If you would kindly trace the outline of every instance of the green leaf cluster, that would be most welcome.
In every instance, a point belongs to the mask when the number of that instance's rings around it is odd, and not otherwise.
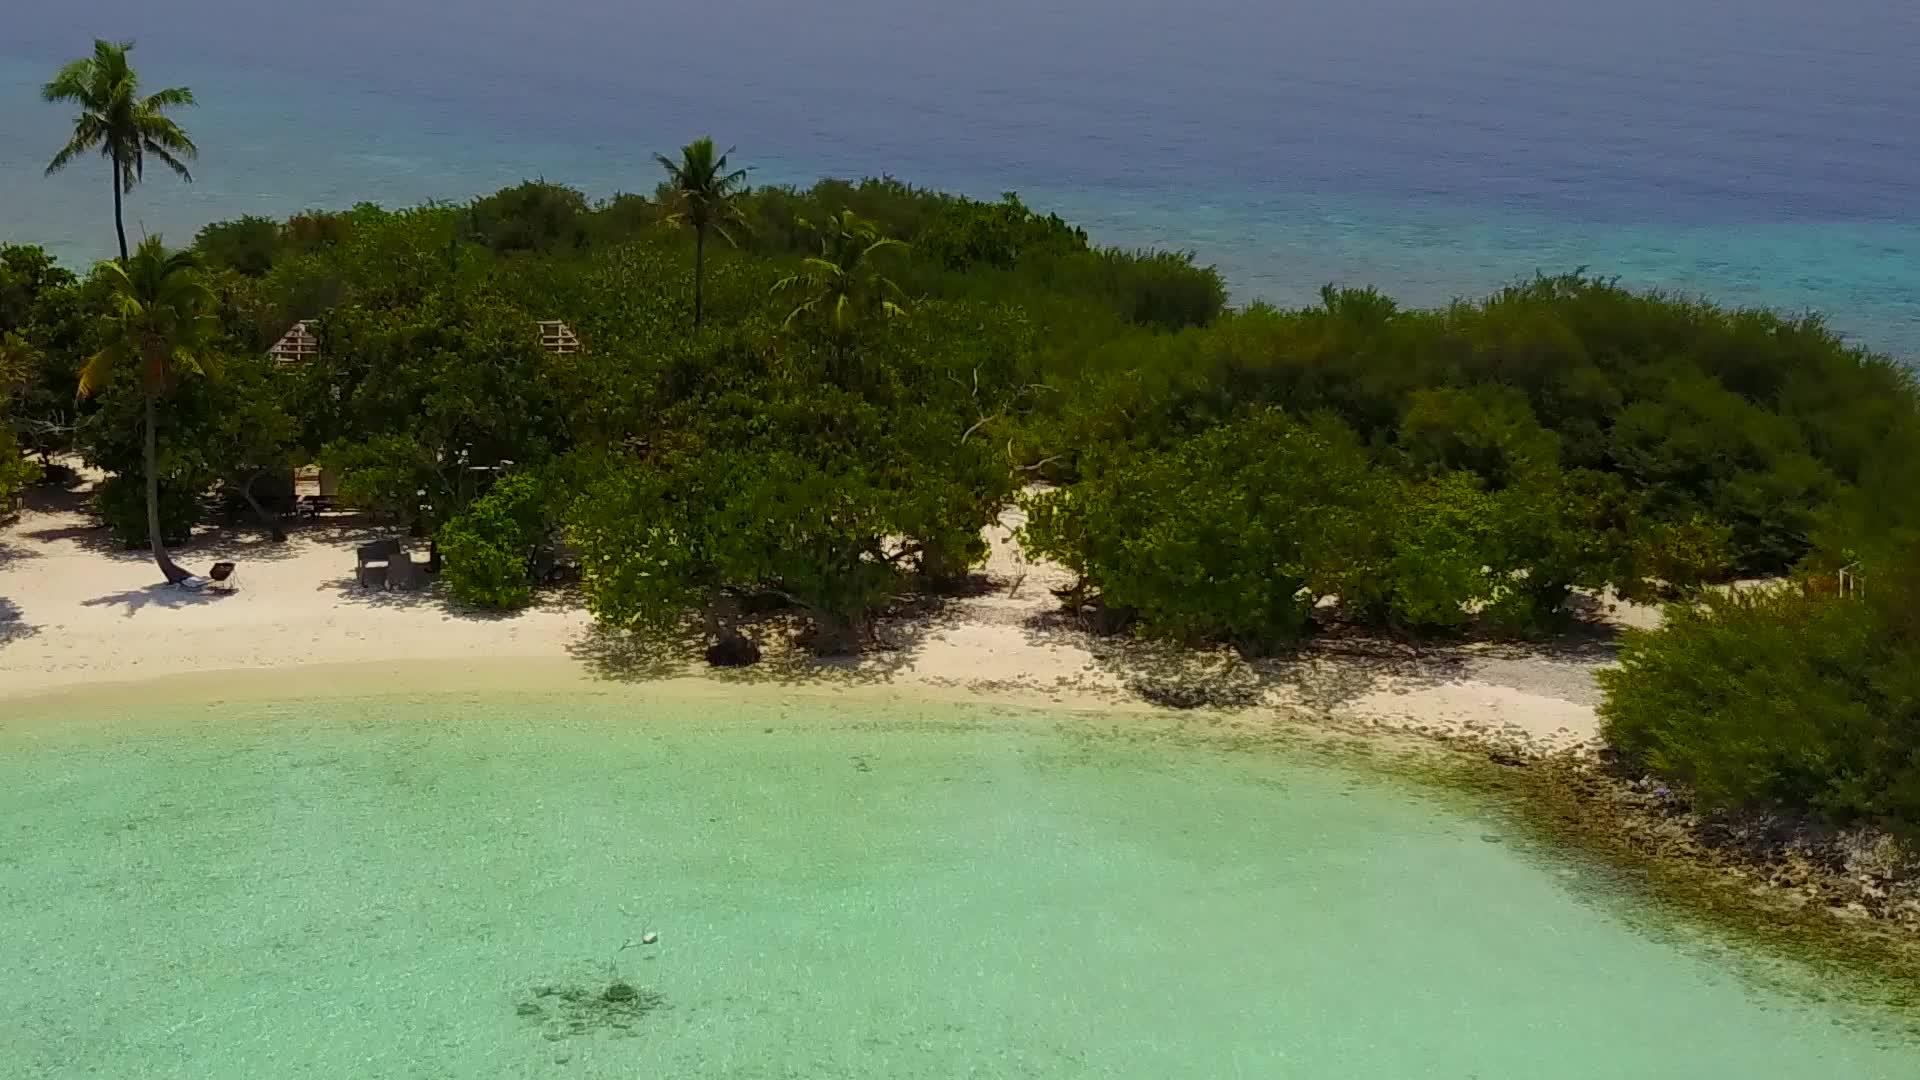
[[[540,475],[522,470],[504,477],[440,530],[437,538],[445,563],[445,580],[453,597],[474,606],[497,610],[513,610],[532,603],[532,572],[556,532],[551,493]]]
[[[935,304],[913,319],[867,325],[857,344],[752,326],[691,341],[642,388],[652,423],[646,441],[581,448],[572,467],[587,479],[567,516],[568,538],[580,555],[587,600],[598,617],[615,626],[658,629],[700,612],[714,634],[725,631],[729,612],[753,597],[774,597],[794,606],[808,620],[810,644],[821,652],[851,651],[866,642],[873,617],[914,585],[949,586],[986,554],[980,533],[1011,497],[1015,480],[1003,452],[985,432],[1004,403],[1006,353],[981,349],[985,342],[1017,343],[1025,331],[1015,313]]]
[[[1501,636],[1538,636],[1561,628],[1577,590],[1638,596],[1692,588],[1724,568],[1725,531],[1695,522],[1675,526],[1652,522],[1617,476],[1559,467],[1552,437],[1535,423],[1524,401],[1487,394],[1505,413],[1470,395],[1441,391],[1413,396],[1401,429],[1407,433],[1399,453],[1371,453],[1352,430],[1330,413],[1299,421],[1272,407],[1250,411],[1162,449],[1093,462],[1079,483],[1030,497],[1023,540],[1033,552],[1058,560],[1082,576],[1079,594],[1149,633],[1185,641],[1224,640],[1258,651],[1292,644],[1335,617],[1405,633],[1430,634],[1474,627]]]
[[[1702,603],[1671,606],[1661,630],[1629,634],[1618,669],[1601,673],[1603,733],[1611,744],[1653,773],[1687,785],[1710,807],[1812,809],[1840,821],[1867,819],[1911,830],[1920,827],[1920,547],[1886,562],[1857,567],[1860,586],[1844,595],[1835,577],[1811,578],[1709,595]]]
[[[1276,406],[1302,417],[1326,411],[1348,425],[1379,459],[1426,473],[1470,470],[1495,491],[1542,465],[1615,477],[1636,500],[1635,514],[1677,529],[1701,522],[1727,531],[1731,567],[1746,574],[1779,573],[1873,531],[1916,526],[1919,502],[1898,490],[1920,471],[1920,395],[1910,368],[1850,346],[1816,319],[1743,311],[1576,275],[1542,279],[1434,311],[1405,310],[1372,290],[1328,289],[1317,306],[1287,312],[1259,306],[1177,334],[1128,335],[1049,355],[1043,376],[1055,391],[1032,418],[1030,453],[1055,479],[1072,480],[1092,462],[1165,448],[1253,407]]]
[[[1301,424],[1277,410],[1264,410],[1066,489],[1030,497],[1022,542],[1032,554],[1053,557],[1082,572],[1107,607],[1134,616],[1148,632],[1185,641],[1223,638],[1260,651],[1295,642],[1308,632],[1314,607],[1335,589],[1354,556],[1370,547],[1388,494],[1358,443],[1337,421]]]

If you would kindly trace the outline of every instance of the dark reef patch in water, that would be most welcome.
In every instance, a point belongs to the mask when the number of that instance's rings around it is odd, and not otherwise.
[[[515,1014],[541,1027],[543,1039],[555,1042],[604,1030],[620,1037],[634,1037],[639,1020],[655,1010],[668,1007],[663,995],[651,989],[636,986],[613,975],[604,985],[542,985],[535,988],[531,996],[515,1005]]]

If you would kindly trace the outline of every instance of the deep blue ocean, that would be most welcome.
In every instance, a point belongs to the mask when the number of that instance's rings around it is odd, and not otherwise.
[[[70,118],[37,98],[37,86],[96,36],[138,39],[135,58],[150,87],[189,84],[203,103],[184,117],[203,149],[191,188],[154,174],[130,204],[135,227],[183,240],[208,219],[373,201],[394,204],[467,196],[537,175],[598,194],[654,187],[653,154],[709,131],[770,183],[881,173],[988,197],[1006,189],[1086,225],[1102,242],[1187,248],[1224,270],[1238,300],[1305,301],[1325,282],[1372,283],[1422,305],[1573,267],[1735,302],[1822,313],[1856,341],[1920,358],[1920,5],[1908,0],[1038,0],[637,3],[630,0],[14,0],[0,19],[0,239],[42,243],[79,262],[110,249],[104,164],[46,181],[40,174]]]

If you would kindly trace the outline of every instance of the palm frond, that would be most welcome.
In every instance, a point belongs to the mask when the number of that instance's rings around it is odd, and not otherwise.
[[[99,144],[99,137],[91,132],[82,132],[77,125],[75,134],[69,141],[54,157],[45,169],[45,175],[51,176],[65,168],[74,160]]]
[[[197,156],[197,146],[176,121],[158,112],[144,110],[133,119],[141,141],[156,146],[183,157],[192,158]]]
[[[218,339],[219,325],[212,313],[216,299],[199,272],[199,261],[191,251],[168,251],[158,235],[145,238],[123,266],[120,262],[103,263],[100,272],[109,293],[107,314],[101,320],[103,347],[90,361],[80,389],[84,397],[97,391],[116,368],[135,365],[148,392],[159,393],[167,389],[179,374],[217,374],[218,358],[207,347]]]
[[[819,299],[813,299],[798,305],[787,317],[783,324],[783,328],[789,329],[804,316],[810,315],[817,311],[819,304]]]
[[[145,110],[151,113],[157,113],[169,108],[195,106],[197,102],[191,89],[183,87],[171,87],[159,91],[147,97],[143,103]]]
[[[187,167],[171,151],[150,142],[143,145],[144,154],[136,156],[136,162],[141,162],[148,153],[157,158],[179,177],[183,182],[191,183],[193,178]]]
[[[803,258],[800,270],[776,283],[772,292],[781,293],[806,287],[815,293],[789,315],[784,325],[791,328],[802,316],[826,314],[825,324],[838,338],[848,335],[865,318],[895,319],[908,316],[907,296],[897,283],[874,270],[872,256],[891,248],[908,248],[902,240],[883,236],[874,225],[859,218],[851,209],[842,209],[817,226],[803,220],[801,224],[819,234],[820,254]]]
[[[171,363],[176,372],[190,373],[217,380],[223,372],[224,365],[217,352],[195,349],[179,349],[172,354]]]
[[[84,399],[92,397],[105,385],[112,372],[124,364],[124,356],[119,345],[115,343],[109,345],[89,359],[80,372],[77,388],[77,397]]]
[[[91,59],[74,60],[62,67],[55,77],[44,85],[41,90],[42,99],[49,103],[75,103],[86,104],[89,95],[93,63]]]

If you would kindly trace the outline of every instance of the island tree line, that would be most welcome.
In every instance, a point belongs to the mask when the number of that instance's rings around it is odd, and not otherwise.
[[[963,590],[986,553],[982,530],[1018,505],[1023,547],[1078,576],[1061,601],[1109,630],[1272,653],[1339,626],[1418,639],[1553,636],[1602,597],[1674,601],[1667,630],[1628,636],[1624,667],[1607,677],[1608,736],[1626,754],[1729,805],[1781,800],[1840,816],[1920,823],[1920,589],[1920,393],[1908,368],[1846,342],[1815,317],[1737,309],[1579,274],[1540,278],[1437,309],[1408,310],[1375,290],[1329,287],[1312,306],[1230,308],[1221,277],[1188,253],[1110,249],[1013,195],[979,201],[882,179],[752,187],[739,155],[703,138],[634,172],[637,193],[595,202],[562,185],[531,181],[464,204],[355,208],[213,223],[177,250],[153,237],[82,273],[29,246],[0,246],[0,508],[67,454],[105,472],[94,509],[119,540],[163,552],[234,503],[280,529],[259,482],[316,461],[340,476],[342,497],[436,543],[453,597],[484,608],[528,605],[556,548],[577,553],[585,602],[607,627],[658,634],[696,625],[715,642],[737,640],[742,613],[785,607],[818,652],[858,651],[902,596]],[[47,97],[80,104],[74,139],[52,162],[77,179],[83,151],[107,157],[116,223],[145,153],[175,166],[194,146],[165,113],[193,101],[185,90],[140,98],[122,46],[106,46],[50,83]],[[303,319],[319,345],[301,364],[275,364],[267,349]],[[580,348],[543,349],[535,326],[558,319]],[[1732,595],[1704,589],[1742,577],[1788,582]]]

